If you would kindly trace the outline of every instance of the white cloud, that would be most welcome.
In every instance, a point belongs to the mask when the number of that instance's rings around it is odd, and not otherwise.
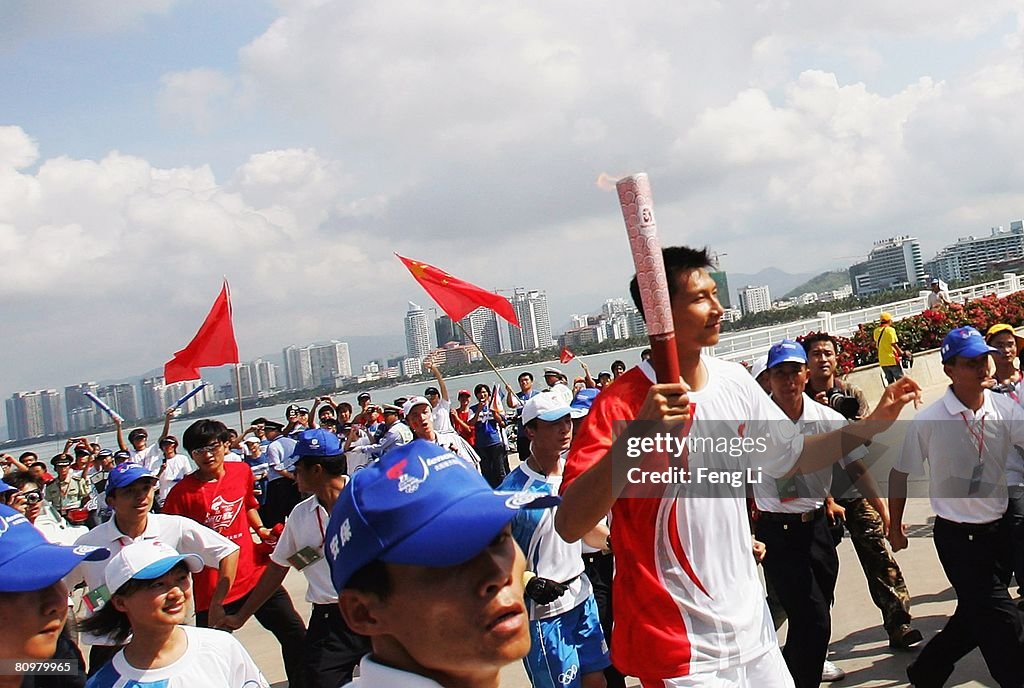
[[[199,68],[186,71],[169,73],[162,77],[160,91],[157,97],[157,105],[164,117],[170,122],[186,124],[202,134],[209,134],[219,122],[217,115],[222,114],[230,107],[227,101],[232,89],[232,80],[217,70]]]

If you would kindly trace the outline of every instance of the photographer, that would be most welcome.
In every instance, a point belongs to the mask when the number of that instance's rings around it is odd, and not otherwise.
[[[910,626],[910,597],[900,569],[885,543],[889,520],[887,505],[881,498],[868,501],[852,483],[837,471],[834,480],[833,494],[837,504],[845,510],[845,522],[866,579],[873,602],[881,612],[891,648],[907,649],[922,639],[921,633]],[[805,392],[821,404],[828,406],[850,420],[856,420],[867,415],[870,409],[863,391],[854,385],[841,380],[836,376],[838,348],[834,339],[826,333],[813,333],[801,341],[808,358],[809,374]]]

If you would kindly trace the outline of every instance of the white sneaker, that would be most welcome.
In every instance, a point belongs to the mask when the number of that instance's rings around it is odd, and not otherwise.
[[[839,681],[846,677],[846,672],[842,669],[830,661],[826,660],[824,663],[822,672],[821,683]]]

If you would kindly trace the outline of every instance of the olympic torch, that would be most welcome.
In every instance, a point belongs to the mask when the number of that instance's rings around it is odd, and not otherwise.
[[[636,271],[638,285],[650,342],[653,366],[655,370],[658,383],[679,383],[680,377],[671,307],[664,263],[653,208],[653,202],[649,180],[645,172],[621,178],[616,184],[617,190]]]

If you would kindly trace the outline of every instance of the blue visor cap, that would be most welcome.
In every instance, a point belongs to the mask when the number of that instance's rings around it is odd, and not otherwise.
[[[326,533],[326,552],[334,586],[340,593],[355,572],[374,560],[397,564],[443,567],[453,566],[466,562],[481,552],[501,531],[522,508],[550,508],[560,502],[560,497],[533,493],[494,491],[470,463],[432,442],[416,440],[390,451],[380,460],[356,472],[334,507]]]
[[[2,494],[16,489],[0,479],[0,494]]]
[[[71,546],[52,544],[18,511],[0,504],[0,592],[24,592],[44,589],[59,581],[83,560],[98,561],[105,559],[110,555],[107,549],[83,545]]]
[[[975,327],[965,326],[950,331],[944,339],[940,350],[942,363],[945,363],[958,356],[972,358],[993,353],[998,353],[997,349],[988,345],[980,332]]]
[[[783,363],[792,362],[807,364],[807,360],[806,353],[803,348],[802,345],[791,339],[784,339],[771,347],[768,354],[767,368],[770,369]]]

